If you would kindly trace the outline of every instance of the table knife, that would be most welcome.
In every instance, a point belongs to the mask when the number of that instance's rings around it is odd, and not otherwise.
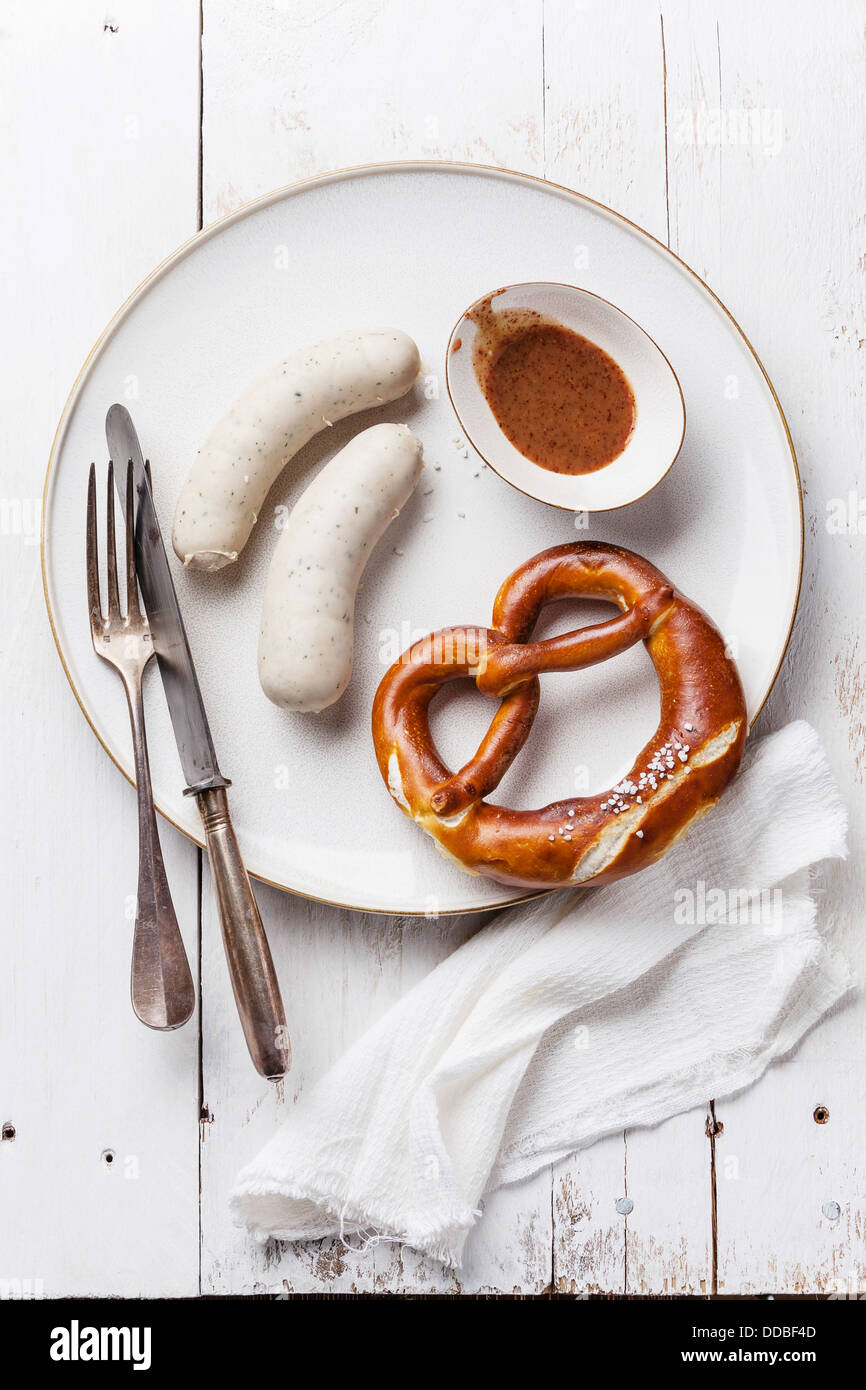
[[[284,1011],[270,950],[230,817],[226,789],[232,784],[220,772],[152,495],[149,465],[145,462],[131,417],[123,405],[113,404],[106,416],[106,438],[118,479],[127,473],[122,465],[131,460],[136,492],[135,547],[139,580],[186,784],[185,794],[196,796],[203,823],[232,987],[250,1055],[260,1075],[277,1080],[289,1070],[291,1053]]]

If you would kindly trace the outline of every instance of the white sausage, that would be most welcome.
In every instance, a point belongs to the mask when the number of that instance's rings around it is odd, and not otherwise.
[[[337,701],[349,684],[353,662],[355,598],[363,569],[377,541],[412,493],[422,468],[420,443],[405,425],[379,424],[359,434],[325,466],[295,504],[276,547],[266,581],[259,646],[258,667],[261,686],[271,701],[290,710],[318,712]]]
[[[271,486],[290,459],[322,428],[356,412],[397,399],[408,391],[419,373],[420,362],[416,343],[399,329],[346,333],[297,352],[249,384],[212,431],[192,465],[178,501],[172,536],[174,551],[186,566],[215,571],[235,560],[245,544]]]

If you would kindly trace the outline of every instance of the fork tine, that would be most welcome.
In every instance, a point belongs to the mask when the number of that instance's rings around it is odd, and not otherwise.
[[[106,544],[108,573],[107,578],[108,619],[120,617],[120,608],[118,587],[115,536],[114,487],[113,462],[109,460],[107,490],[107,535]]]
[[[95,464],[91,463],[89,475],[87,503],[86,544],[86,570],[88,603],[92,627],[102,617],[98,573],[97,525]]]
[[[135,531],[135,492],[132,460],[129,460],[127,467],[126,488],[126,574],[127,596],[127,616],[136,618],[140,613],[137,579],[134,535]]]

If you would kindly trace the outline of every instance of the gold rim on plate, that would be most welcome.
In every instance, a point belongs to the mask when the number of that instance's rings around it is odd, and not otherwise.
[[[791,617],[777,665],[749,727],[754,726],[777,679],[789,645],[801,591],[804,555],[804,515],[801,478],[790,429],[775,388],[757,352],[736,319],[706,282],[665,244],[630,219],[594,199],[539,176],[465,161],[405,160],[346,167],[291,182],[247,202],[191,236],[159,263],[122,303],[89,352],[75,380],[63,408],[51,446],[42,497],[40,533],[40,553],[43,588],[50,627],[65,676],[87,722],[106,754],[132,786],[135,780],[114,755],[91,718],[68,667],[55,622],[46,563],[46,520],[57,460],[71,415],[90,368],[129,310],[159,280],[197,246],[248,215],[311,188],[345,180],[394,172],[461,172],[544,188],[571,201],[594,209],[630,229],[677,264],[720,309],[739,334],[759,368],[780,417],[791,457],[799,515],[799,563]],[[250,870],[251,876],[272,887],[329,906],[387,916],[420,916],[415,908],[349,908],[344,904],[296,889]],[[457,909],[442,916],[456,916],[501,910],[543,896],[545,890],[494,903]],[[194,834],[157,806],[163,818],[200,849],[207,849],[203,835]]]

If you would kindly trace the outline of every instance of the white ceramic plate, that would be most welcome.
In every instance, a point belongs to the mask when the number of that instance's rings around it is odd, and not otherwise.
[[[528,895],[461,872],[395,807],[378,774],[368,724],[373,693],[385,668],[418,634],[450,624],[487,624],[496,588],[515,566],[543,548],[577,538],[613,541],[643,553],[713,616],[734,646],[753,718],[771,688],[787,643],[797,601],[802,553],[802,516],[796,464],[780,405],[746,339],[709,289],[661,245],[622,218],[572,192],[520,175],[458,164],[381,165],[312,179],[262,198],[195,237],[150,276],[113,319],[85,366],[61,418],[46,481],[43,557],[46,596],[57,643],[72,686],[92,727],[114,761],[131,778],[130,735],[121,685],[90,648],[83,567],[86,478],[91,459],[105,467],[104,415],[114,399],[128,403],[153,466],[155,494],[167,540],[181,479],[210,427],[249,379],[297,346],[346,329],[397,324],[418,341],[426,373],[411,397],[326,430],[306,448],[275,487],[241,562],[214,575],[184,571],[169,552],[221,764],[231,778],[234,821],[250,872],[281,887],[343,906],[428,915],[496,906]],[[668,358],[683,388],[688,424],[676,466],[650,494],[627,508],[591,517],[581,528],[569,514],[521,495],[486,468],[463,437],[444,388],[444,356],[450,330],[464,308],[491,286],[534,280],[577,280],[641,323]],[[320,716],[291,715],[270,704],[259,689],[256,666],[259,608],[267,564],[275,541],[274,508],[292,501],[315,470],[358,430],[380,419],[407,421],[424,442],[427,471],[415,496],[381,543],[369,566],[359,601],[354,678],[345,698]],[[574,675],[546,676],[534,733],[497,793],[503,802],[526,807],[615,783],[657,725],[658,699],[653,669],[641,645],[615,661]],[[183,782],[157,671],[152,667],[145,687],[155,797],[161,813],[201,844],[198,810],[182,793]],[[471,690],[444,694],[433,723],[442,753],[455,768],[471,754],[489,720],[492,704]],[[549,636],[599,613],[577,604],[542,629]]]

